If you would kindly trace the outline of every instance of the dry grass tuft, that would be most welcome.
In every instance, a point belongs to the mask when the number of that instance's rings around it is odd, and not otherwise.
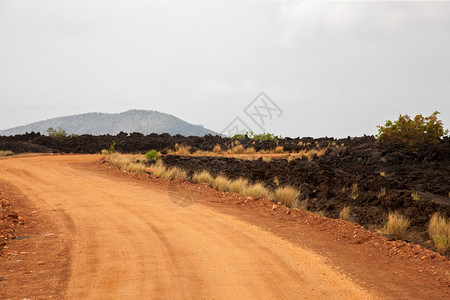
[[[299,203],[298,202],[298,198],[301,192],[294,187],[290,186],[284,186],[276,189],[274,195],[275,200],[291,208],[297,208]]]
[[[254,154],[256,153],[256,149],[253,147],[248,147],[250,148],[246,148],[243,153],[246,154]]]
[[[410,225],[410,219],[396,212],[390,212],[388,216],[388,218],[386,226],[386,230],[388,234],[393,236],[395,239],[399,240],[404,239]]]
[[[271,193],[269,189],[265,187],[262,183],[256,183],[248,186],[245,191],[243,191],[245,196],[259,197],[268,198],[268,199],[271,198]]]
[[[303,211],[307,212],[308,210],[307,206],[308,204],[308,200],[303,200],[305,201],[301,201],[298,206],[297,208]]]
[[[278,146],[274,149],[274,153],[283,153],[284,151],[284,147],[282,146]]]
[[[242,145],[238,144],[234,146],[231,149],[227,150],[227,153],[230,154],[240,154],[244,153],[245,148]]]
[[[350,221],[351,209],[349,206],[344,206],[341,211],[340,210],[339,217],[340,219]]]
[[[191,155],[190,150],[191,150],[191,146],[175,144],[175,150],[168,150],[168,154],[176,155],[187,156]]]
[[[188,176],[186,171],[180,168],[176,167],[166,168],[166,172],[163,173],[161,177],[166,179],[181,178],[185,180],[188,180]]]
[[[248,188],[249,182],[247,179],[243,178],[237,178],[239,179],[232,180],[230,184],[230,192],[233,192],[237,194],[244,194],[245,190]]]
[[[13,154],[14,153],[10,150],[0,150],[0,157],[4,156],[8,156]]]
[[[351,199],[355,200],[357,199],[359,195],[358,190],[358,185],[357,183],[353,183],[351,187],[351,191],[350,195]]]
[[[211,183],[214,179],[212,175],[206,170],[201,170],[203,171],[197,171],[193,174],[192,179],[193,182],[196,183],[204,183],[211,184]]]
[[[413,200],[416,201],[420,201],[421,198],[419,193],[417,191],[413,191],[411,195]]]
[[[271,157],[264,157],[263,156],[262,161],[267,163],[271,162],[272,158],[271,160]]]
[[[381,191],[377,194],[377,198],[379,199],[384,196],[386,195],[386,190],[383,186],[380,190]]]
[[[219,175],[211,182],[211,186],[215,189],[221,192],[226,192],[230,191],[231,182],[227,177],[220,175]]]
[[[113,153],[109,158],[109,163],[114,166],[119,168],[119,169],[131,172],[143,173],[146,168],[146,167],[143,163],[137,162],[136,163],[136,158],[124,155],[117,153]]]
[[[212,152],[217,153],[217,154],[222,153],[222,149],[220,145],[218,144],[216,144],[213,149]]]
[[[155,164],[151,165],[150,169],[152,170],[152,174],[160,178],[171,179],[176,177],[188,180],[188,176],[186,171],[180,168],[176,167],[172,167],[170,168],[163,164],[161,160],[160,160],[155,163]]]
[[[437,250],[440,254],[445,254],[450,248],[450,220],[449,220],[437,212],[432,215],[428,227],[428,233],[435,246]]]

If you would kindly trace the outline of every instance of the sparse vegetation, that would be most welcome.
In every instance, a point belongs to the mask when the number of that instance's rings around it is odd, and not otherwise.
[[[358,185],[357,183],[353,183],[351,187],[350,196],[351,199],[355,200],[357,199],[359,195],[358,190]]]
[[[267,133],[255,134],[251,131],[248,131],[244,134],[237,134],[232,137],[232,139],[239,140],[245,139],[246,137],[250,139],[250,140],[259,141],[272,141],[280,139],[282,139],[282,137],[281,136],[277,136],[271,133]]]
[[[278,146],[274,149],[274,153],[283,153],[284,151],[284,147],[282,146]]]
[[[257,183],[249,185],[245,191],[244,195],[249,196],[256,197],[271,198],[271,193],[268,188],[265,187],[264,184],[260,183]]]
[[[192,147],[187,145],[179,145],[178,143],[176,144],[175,145],[175,150],[168,150],[167,154],[176,155],[187,156],[191,154],[191,152],[190,151]]]
[[[0,150],[0,157],[4,156],[8,156],[13,154],[14,153],[10,150]]]
[[[135,158],[124,155],[117,153],[115,153],[110,155],[109,159],[109,163],[114,166],[119,168],[119,169],[127,171],[132,172],[142,173],[146,168],[146,167],[143,163],[137,162]]]
[[[410,150],[417,150],[424,146],[438,143],[440,138],[448,133],[448,130],[444,130],[443,122],[436,117],[440,113],[436,111],[428,117],[424,117],[420,114],[416,115],[413,120],[407,115],[400,115],[398,119],[393,122],[389,120],[385,122],[385,126],[377,126],[379,129],[377,140],[381,142],[400,145]]]
[[[231,182],[227,177],[220,175],[219,175],[211,182],[211,186],[215,189],[221,192],[226,192],[230,191]]]
[[[300,194],[300,191],[294,187],[290,186],[284,186],[276,189],[274,193],[274,197],[277,202],[280,202],[285,205],[292,208],[297,208],[298,206],[298,198]]]
[[[222,149],[220,145],[218,144],[216,144],[213,149],[212,152],[217,154],[222,153]]]
[[[114,140],[110,146],[109,153],[110,155],[114,153],[115,151],[115,146],[116,144]]]
[[[386,175],[387,174],[383,171],[380,171],[380,175],[381,177],[385,177]]]
[[[64,138],[68,135],[67,134],[64,129],[63,129],[60,127],[57,128],[59,129],[55,129],[51,127],[50,126],[47,130],[48,133],[51,138],[60,139],[60,138]]]
[[[249,181],[246,179],[241,177],[231,181],[230,186],[230,192],[233,192],[237,194],[244,194],[249,184]]]
[[[350,221],[351,215],[351,208],[348,206],[344,206],[341,211],[340,210],[339,217],[340,219]]]
[[[204,183],[211,184],[214,179],[212,175],[206,170],[202,170],[202,171],[195,171],[192,177],[192,181],[195,183]]]
[[[386,225],[386,230],[387,234],[392,235],[393,239],[399,240],[404,239],[410,225],[410,220],[406,217],[397,212],[390,212],[388,216],[388,217]]]
[[[421,199],[420,195],[417,191],[413,191],[415,192],[412,192],[411,196],[414,201],[420,201]]]
[[[381,191],[377,194],[377,198],[379,199],[384,196],[386,195],[386,190],[383,186],[380,190]]]
[[[428,227],[428,233],[435,246],[437,250],[440,254],[445,254],[450,248],[450,221],[439,213],[435,212],[431,218]]]
[[[147,160],[159,160],[161,158],[158,152],[159,151],[157,151],[153,149],[154,150],[149,151],[145,153],[145,156]]]

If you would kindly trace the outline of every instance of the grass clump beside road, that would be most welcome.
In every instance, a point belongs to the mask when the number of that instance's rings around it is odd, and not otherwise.
[[[13,152],[9,150],[0,150],[0,157],[4,156],[8,156],[13,154]]]
[[[230,192],[232,192],[238,194],[244,194],[244,193],[247,188],[249,184],[249,181],[246,179],[241,177],[234,180],[230,183]]]
[[[204,183],[211,184],[214,179],[212,175],[206,170],[202,170],[202,171],[195,171],[192,177],[192,181],[195,183]]]
[[[211,182],[211,186],[215,189],[221,192],[226,192],[230,191],[231,181],[227,177],[220,175],[219,175]]]
[[[260,197],[266,198],[269,199],[271,198],[272,194],[268,188],[263,184],[258,182],[258,183],[251,184],[243,191],[245,196]]]
[[[348,206],[344,206],[340,212],[339,215],[339,219],[350,221],[351,212],[351,208]]]
[[[437,211],[431,218],[428,227],[428,233],[435,246],[437,250],[440,254],[445,254],[450,248],[450,221],[439,213]]]
[[[109,160],[110,164],[122,170],[133,172],[142,173],[146,168],[146,166],[142,163],[138,162],[137,163],[135,158],[119,154],[120,153],[115,153],[110,155]]]
[[[399,240],[401,240],[405,238],[407,232],[410,225],[410,220],[406,217],[397,212],[390,212],[388,216],[388,218],[386,226],[386,230],[387,234],[391,235],[394,239]]]
[[[157,177],[163,178],[167,179],[180,178],[187,180],[188,180],[188,176],[186,171],[180,168],[176,167],[168,167],[160,160],[159,159],[156,163],[151,165],[150,168],[153,174]]]
[[[297,208],[298,206],[298,198],[300,194],[300,191],[294,187],[290,186],[282,186],[284,187],[279,187],[275,190],[274,197],[277,202],[280,202],[285,205],[291,208]]]

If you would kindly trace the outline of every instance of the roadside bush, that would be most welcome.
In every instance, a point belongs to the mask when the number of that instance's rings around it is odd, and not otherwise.
[[[424,146],[438,143],[440,138],[448,133],[448,130],[444,130],[443,124],[441,120],[438,120],[437,116],[440,112],[436,111],[428,117],[424,117],[420,114],[416,115],[413,120],[407,115],[400,115],[398,119],[394,122],[387,120],[384,126],[376,126],[380,129],[377,135],[377,141],[386,143],[400,145],[410,150],[417,150]]]
[[[202,171],[195,171],[192,177],[192,181],[195,183],[204,183],[211,184],[211,183],[214,179],[212,175],[206,170],[202,170]]]
[[[246,196],[258,197],[269,198],[267,199],[271,198],[271,192],[261,183],[254,183],[256,184],[249,185],[244,192],[245,197]]]
[[[295,187],[289,186],[282,186],[284,187],[280,187],[275,190],[274,197],[277,202],[280,202],[285,205],[292,208],[297,208],[298,206],[298,198],[300,194],[300,192]]]
[[[403,239],[405,237],[410,224],[410,220],[406,217],[396,212],[390,212],[388,216],[388,218],[386,226],[386,230],[388,234],[393,236],[393,238],[398,240]]]
[[[244,194],[244,193],[247,188],[249,183],[247,179],[241,177],[231,181],[230,186],[230,192],[233,192],[237,194]]]
[[[116,153],[111,155],[109,159],[109,163],[114,166],[126,171],[132,172],[143,173],[146,168],[147,167],[143,164],[138,162],[136,162],[135,158]]]
[[[219,175],[211,182],[211,186],[215,189],[221,192],[226,192],[230,191],[230,188],[231,182],[227,177],[220,175]]]
[[[145,153],[145,156],[147,160],[155,160],[155,161],[160,159],[160,157],[159,153],[155,150],[154,149]]]
[[[450,246],[450,220],[449,220],[443,216],[436,212],[431,218],[428,227],[428,233],[436,248],[439,253],[444,254],[449,250]]]

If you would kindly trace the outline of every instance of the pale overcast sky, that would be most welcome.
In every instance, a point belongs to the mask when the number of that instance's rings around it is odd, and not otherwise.
[[[281,116],[276,115],[265,123],[265,130],[286,136],[327,136],[342,137],[376,133],[376,125],[383,125],[385,120],[397,118],[399,113],[413,115],[420,113],[428,115],[437,109],[447,129],[450,123],[450,2],[288,2],[199,2],[101,1],[10,1],[0,0],[0,130],[54,117],[90,112],[120,112],[131,109],[149,109],[171,114],[192,123],[220,132],[238,115],[251,129],[258,129],[244,112],[245,107],[263,90],[283,112]]]

